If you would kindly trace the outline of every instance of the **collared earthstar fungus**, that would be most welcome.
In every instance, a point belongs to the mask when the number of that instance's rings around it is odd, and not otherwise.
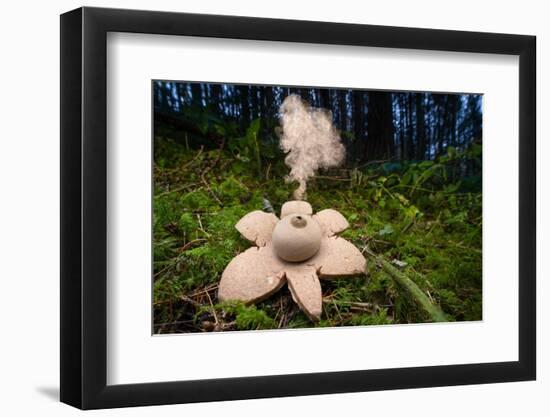
[[[246,304],[253,304],[266,299],[287,284],[293,299],[312,321],[319,321],[322,311],[322,292],[320,280],[324,280],[358,275],[366,273],[366,261],[361,252],[352,244],[337,234],[348,228],[349,224],[342,214],[332,209],[326,209],[314,214],[311,206],[308,202],[296,200],[284,203],[281,209],[281,220],[274,214],[257,210],[246,214],[235,226],[242,236],[256,245],[239,254],[231,260],[223,272],[218,291],[218,300],[223,301],[240,301]]]

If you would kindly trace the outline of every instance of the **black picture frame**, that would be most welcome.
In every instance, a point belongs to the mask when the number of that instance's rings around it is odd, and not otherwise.
[[[271,19],[95,8],[84,7],[61,15],[61,378],[61,401],[79,408],[88,409],[320,394],[532,380],[536,379],[536,130],[536,38],[532,36]],[[107,32],[122,32],[294,42],[514,55],[519,56],[519,294],[519,361],[506,362],[266,376],[119,385],[108,386],[106,382],[107,368],[107,289],[106,258],[107,234],[106,47]]]

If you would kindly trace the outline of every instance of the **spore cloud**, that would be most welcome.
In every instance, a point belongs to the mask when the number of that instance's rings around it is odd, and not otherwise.
[[[280,147],[286,154],[285,163],[290,168],[290,172],[286,179],[290,182],[295,180],[300,185],[294,192],[294,198],[298,200],[304,199],[307,187],[307,182],[318,170],[338,166],[345,158],[345,148],[341,141],[339,133],[333,125],[331,112],[325,109],[312,107],[297,95],[289,95],[283,102],[280,108],[280,121],[281,125],[280,142]]]

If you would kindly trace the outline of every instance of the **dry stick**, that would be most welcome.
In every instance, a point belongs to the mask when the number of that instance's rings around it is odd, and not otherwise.
[[[160,193],[155,195],[154,198],[159,198],[159,197],[178,192],[187,189],[195,187],[200,184],[196,183],[192,183],[194,184],[187,184],[183,186],[177,187],[173,189],[166,191]]]
[[[433,322],[446,322],[448,320],[445,314],[439,307],[432,303],[426,294],[408,277],[393,266],[381,256],[374,253],[367,248],[365,248],[367,253],[374,258],[377,264],[398,283],[401,287],[406,289],[407,291],[426,313],[427,313]]]
[[[482,254],[482,250],[476,248],[472,248],[464,246],[462,243],[462,242],[457,243],[451,240],[448,241],[453,244],[455,246],[462,249],[469,250],[473,251],[477,253]]]
[[[340,305],[349,307],[356,310],[361,311],[373,312],[380,309],[381,306],[372,303],[358,302],[347,301],[339,300],[329,297],[323,297],[323,304],[333,304],[336,308],[338,314],[342,320],[341,314],[337,306]]]
[[[342,320],[343,320],[342,316],[341,315],[335,300],[333,299],[332,298],[332,302],[341,321]]]
[[[219,205],[223,207],[223,203],[221,201],[211,188],[205,178],[205,175],[219,162],[225,142],[225,138],[222,139],[218,152],[217,156],[200,174],[201,181],[207,190],[216,201]],[[183,170],[189,166],[202,154],[203,150],[203,146],[202,145],[199,151],[192,161],[189,162],[182,167],[181,166],[181,170]]]
[[[174,267],[174,263],[170,263],[165,267],[160,270],[154,274],[154,277],[155,279],[160,275],[165,272]],[[162,276],[161,279],[163,278]]]
[[[208,292],[206,292],[207,297],[209,301],[215,321],[215,324],[218,325],[219,323],[218,317],[217,316],[216,311],[211,298]]]
[[[191,323],[194,321],[192,320],[184,320],[182,321],[176,321],[161,323],[157,323],[152,326],[157,327],[164,327],[170,325],[182,324],[187,323]]]
[[[182,171],[191,165],[199,158],[203,151],[204,146],[202,144],[201,146],[197,153],[192,159],[192,160],[188,162],[182,166],[178,166],[174,168],[168,169],[164,168],[162,172],[169,173],[170,173],[178,171]],[[158,170],[158,167],[155,163],[154,168]]]
[[[280,299],[279,306],[280,318],[278,322],[278,328],[281,328],[281,326],[284,320],[285,316],[285,312],[283,308],[283,299],[281,296]]]
[[[199,238],[197,239],[195,239],[188,242],[177,251],[182,252],[183,252],[187,250],[187,249],[195,244],[200,243],[198,242],[203,242],[207,241],[207,239]]]
[[[225,143],[225,137],[223,137],[219,146],[218,151],[217,157],[209,164],[203,172],[203,175],[207,173],[211,170],[213,169],[213,167],[217,165],[221,157]]]
[[[183,252],[193,245],[200,242],[207,241],[207,239],[205,239],[200,238],[188,242],[182,247],[179,250],[180,253]],[[154,274],[154,278],[156,278],[157,277],[171,268],[174,267],[174,263],[171,263],[159,271]]]
[[[181,300],[190,304],[197,308],[201,307],[201,304],[191,298],[184,295],[180,295],[180,298]]]
[[[218,288],[218,284],[213,284],[209,287],[207,287],[194,292],[190,294],[188,294],[188,297],[195,297],[199,295],[201,295],[208,292],[216,290]]]
[[[199,213],[198,215],[197,213],[197,221],[198,219],[199,228],[206,236],[210,238],[211,236],[204,228],[202,224],[201,218]]]
[[[221,201],[214,192],[211,188],[206,180],[203,172],[201,175],[201,179],[204,185],[211,195],[221,207],[223,207],[223,203]]]

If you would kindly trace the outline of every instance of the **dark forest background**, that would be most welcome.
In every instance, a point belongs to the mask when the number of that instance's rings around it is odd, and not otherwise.
[[[445,94],[429,92],[408,92],[152,81],[152,95],[154,124],[153,209],[153,304],[155,333],[171,333],[409,323],[482,320],[482,96],[478,94]],[[297,184],[284,181],[290,170],[284,163],[285,155],[279,147],[279,106],[289,94],[297,94],[312,106],[329,109],[347,152],[343,165],[318,173],[307,182],[307,199],[315,211],[333,207],[345,216],[351,225],[342,235],[366,255],[368,272],[366,276],[322,282],[323,310],[320,322],[313,324],[296,305],[286,287],[257,305],[219,303],[216,292],[222,272],[233,257],[250,247],[234,228],[239,219],[252,210],[279,211],[283,203],[291,199]]]
[[[482,96],[478,94],[452,94],[413,92],[364,91],[360,90],[223,84],[173,82],[155,81],[153,94],[156,120],[188,128],[192,125],[176,118],[205,110],[222,120],[234,122],[242,134],[252,121],[259,118],[264,121],[264,130],[269,131],[278,118],[278,110],[284,98],[291,94],[298,94],[312,106],[331,110],[335,127],[340,131],[348,152],[348,163],[359,164],[374,160],[432,160],[445,153],[450,146],[460,151],[482,140]],[[264,138],[276,140],[268,131]]]

